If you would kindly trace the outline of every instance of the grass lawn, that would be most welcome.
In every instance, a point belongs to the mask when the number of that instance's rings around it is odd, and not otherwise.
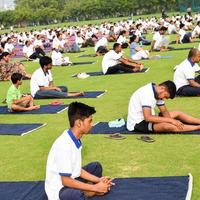
[[[198,200],[200,197],[200,169],[199,171],[200,161],[199,157],[200,151],[200,137],[197,135],[151,135],[157,142],[149,144],[137,140],[138,135],[128,135],[126,140],[118,141],[106,139],[103,135],[88,135],[83,138],[83,164],[98,160],[104,165],[104,175],[108,175],[112,177],[131,177],[174,176],[185,175],[192,173],[194,180],[193,200]],[[56,85],[67,85],[70,91],[95,90],[107,90],[108,92],[100,98],[94,99],[84,99],[80,101],[96,107],[97,112],[94,116],[94,122],[114,120],[122,117],[126,119],[129,99],[133,92],[138,88],[150,82],[158,83],[173,78],[173,67],[186,58],[188,51],[173,51],[162,53],[162,55],[173,55],[172,59],[144,61],[146,66],[151,67],[147,73],[139,74],[131,74],[108,76],[90,77],[84,80],[70,77],[72,74],[80,72],[98,71],[101,70],[101,63],[102,57],[92,58],[78,58],[79,53],[73,54],[67,54],[72,61],[79,61],[96,60],[96,64],[68,67],[60,67],[53,68],[53,72],[54,80]],[[0,143],[0,181],[29,180],[44,180],[45,176],[45,169],[48,152],[53,142],[69,125],[67,117],[67,111],[60,114],[52,115],[0,115],[0,123],[48,123],[46,126],[32,133],[22,137],[12,136],[1,136]],[[194,98],[178,98],[165,102],[170,110],[181,110],[196,117],[200,117],[199,97]],[[0,82],[0,99],[5,98],[6,92],[10,84],[9,82]],[[39,64],[35,62],[26,62],[25,65],[28,72],[32,72],[38,68]],[[21,90],[24,92],[29,92],[29,81],[24,81]],[[39,100],[34,102],[41,105],[48,104],[51,100]],[[85,53],[93,53],[93,48],[87,48]],[[183,45],[189,47],[197,46],[198,43]],[[68,104],[73,100],[67,99],[63,101]],[[127,56],[130,50],[125,50]]]

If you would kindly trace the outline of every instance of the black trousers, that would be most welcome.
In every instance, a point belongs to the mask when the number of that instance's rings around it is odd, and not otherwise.
[[[109,67],[106,73],[107,74],[112,74],[121,72],[121,71],[125,73],[133,73],[133,67],[131,66],[120,63],[121,64],[114,65],[116,66]]]
[[[177,95],[182,96],[196,96],[200,95],[200,87],[193,87],[189,85],[185,85],[178,89],[177,94]],[[200,75],[196,77],[195,80],[197,82],[200,84]]]

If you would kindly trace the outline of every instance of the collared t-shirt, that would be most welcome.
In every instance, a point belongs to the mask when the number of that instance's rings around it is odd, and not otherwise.
[[[65,130],[61,136],[57,138],[57,139],[52,146],[49,153],[47,161],[46,169],[45,190],[49,200],[59,200],[59,192],[62,187],[63,187],[62,183],[61,176],[65,176],[70,177],[74,179],[80,176],[81,172],[82,164],[81,153],[82,145],[80,140],[76,139],[71,130]]]
[[[166,103],[162,100],[158,100],[156,99],[155,84],[151,83],[148,84],[140,88],[134,92],[130,99],[128,109],[127,128],[129,131],[133,131],[135,127],[136,124],[139,123],[144,120],[143,109],[144,107],[148,107],[151,108],[152,115],[155,115],[154,107],[155,108],[157,104],[157,106],[161,106],[165,104]]]
[[[159,32],[159,31],[155,33],[153,37],[154,42],[155,40],[154,49],[157,49],[161,47],[162,38],[163,38],[161,34]]]
[[[16,88],[15,85],[12,84],[8,90],[7,93],[6,101],[8,106],[8,108],[10,108],[14,100],[19,100],[21,97],[22,96],[20,91],[19,88]]]
[[[33,98],[35,96],[36,92],[40,90],[40,87],[48,87],[50,82],[53,81],[52,75],[50,70],[48,70],[48,73],[45,73],[42,69],[41,67],[35,71],[32,75],[30,83],[31,94]]]
[[[102,69],[104,74],[106,74],[107,71],[109,67],[115,66],[116,65],[120,63],[120,61],[119,61],[123,54],[121,53],[123,52],[117,53],[113,50],[111,50],[105,54],[102,61]]]
[[[25,45],[23,48],[23,53],[27,55],[29,57],[34,53],[34,49],[33,45],[27,46]]]
[[[183,86],[188,85],[189,85],[189,80],[194,80],[195,78],[195,71],[197,68],[197,64],[193,64],[187,59],[186,59],[176,67],[176,70],[174,74],[174,82],[177,88],[177,90]]]

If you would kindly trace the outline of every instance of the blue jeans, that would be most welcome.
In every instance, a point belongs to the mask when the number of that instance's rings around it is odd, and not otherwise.
[[[68,94],[67,96],[67,91],[68,91],[67,87],[63,86],[57,86],[62,90],[61,92],[54,90],[41,90],[37,91],[34,97],[34,99],[41,99],[56,98],[67,98]]]
[[[68,188],[69,187],[64,187],[60,190],[59,195],[60,200],[86,200],[87,198],[84,194],[84,192],[80,190],[76,189]],[[102,167],[100,163],[98,162],[93,162],[83,167],[83,169],[91,174],[96,176],[98,177],[102,177]],[[89,182],[81,178],[78,178],[76,179],[82,182],[86,183]]]

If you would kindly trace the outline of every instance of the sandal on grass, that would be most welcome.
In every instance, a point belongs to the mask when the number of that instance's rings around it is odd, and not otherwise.
[[[111,134],[107,136],[104,137],[110,139],[121,140],[127,138],[119,133],[113,133],[115,134]]]
[[[148,136],[142,136],[136,139],[138,139],[139,140],[150,143],[154,142],[156,141],[152,138]]]

